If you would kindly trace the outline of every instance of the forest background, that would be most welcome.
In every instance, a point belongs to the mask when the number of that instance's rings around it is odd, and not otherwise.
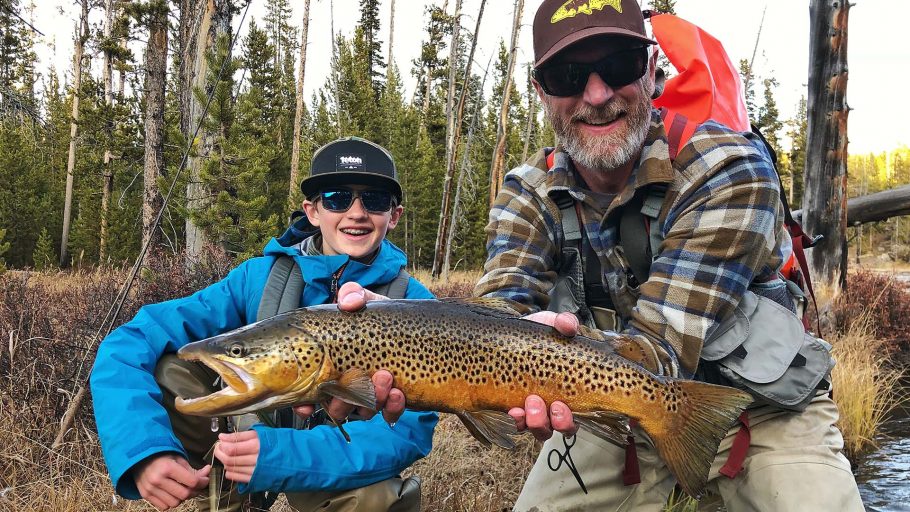
[[[384,0],[0,0],[0,353],[0,508],[15,510],[148,510],[147,506],[111,495],[84,383],[102,334],[131,317],[142,305],[185,295],[215,281],[285,228],[314,149],[338,137],[357,134],[388,147],[395,157],[406,192],[404,220],[390,238],[407,251],[416,274],[440,296],[469,295],[484,259],[484,232],[491,193],[506,171],[555,139],[527,77],[532,55],[529,24],[541,0]],[[653,0],[642,6],[676,13],[698,23],[720,38],[741,70],[750,116],[778,151],[785,193],[797,209],[806,188],[809,2],[727,0]],[[840,421],[855,469],[873,468],[867,504],[907,502],[906,486],[897,470],[899,495],[879,492],[887,475],[855,458],[878,443],[877,429],[904,398],[899,372],[890,368],[889,353],[910,354],[910,305],[904,284],[873,274],[856,274],[834,310],[832,343],[837,347]],[[910,184],[910,132],[894,86],[910,80],[910,46],[888,40],[903,33],[910,2],[859,2],[850,15],[850,100],[847,192],[851,198]],[[504,510],[514,501],[538,448],[527,436],[506,465],[500,452],[483,450],[449,417],[438,427],[432,454],[411,469],[424,478],[423,496],[426,510]],[[910,260],[908,219],[895,217],[839,233],[873,266],[892,267]],[[147,242],[146,271],[134,282],[126,274]],[[898,468],[904,462],[886,447],[880,453]],[[847,339],[854,324],[871,331]],[[851,353],[867,358],[851,364]]]
[[[293,1],[281,0],[241,1],[212,2],[213,13],[197,0],[136,2],[85,0],[75,1],[74,40],[69,58],[38,58],[49,49],[35,1],[1,0],[0,19],[0,264],[13,268],[130,263],[136,259],[144,240],[151,240],[150,255],[181,254],[197,262],[205,246],[239,259],[258,253],[269,238],[281,232],[293,207],[303,199],[295,192],[315,148],[340,136],[358,135],[385,145],[394,154],[407,195],[404,221],[389,237],[409,254],[414,268],[477,269],[484,260],[484,234],[491,184],[535,150],[555,143],[528,78],[530,43],[519,52],[506,29],[513,24],[495,10],[517,11],[518,2],[494,2],[479,26],[477,10],[456,16],[455,0],[426,5],[421,28],[383,29],[381,19],[394,20],[394,2],[341,0],[311,4],[330,16],[311,20],[323,30],[328,20],[332,40],[308,40],[309,59],[331,55],[327,74],[301,73],[303,23],[295,23]],[[751,74],[763,37],[780,38],[779,29],[749,20],[750,29],[757,28],[754,55],[730,55],[740,64],[750,116],[781,155],[780,171],[792,205],[801,204],[807,123],[805,93],[783,118],[778,101],[779,82],[773,65]],[[910,148],[903,144],[849,156],[848,190],[851,197],[910,183]],[[884,246],[893,258],[907,260],[910,229],[898,217],[866,227],[864,237],[853,239],[871,252]],[[527,40],[537,2],[527,2],[515,42]],[[421,48],[406,70],[394,64],[397,47]],[[448,122],[463,95],[460,140],[452,142]],[[299,124],[299,149],[294,152],[295,116],[299,87],[313,91],[303,99]],[[466,65],[479,32],[498,39],[494,48],[480,48]],[[355,26],[335,26],[335,11],[359,11]],[[672,12],[687,2],[655,1],[645,6]],[[194,133],[209,92],[213,98],[198,133]],[[212,21],[208,33],[192,25],[205,15]],[[899,139],[900,128],[878,138],[885,144]],[[150,227],[160,210],[162,222],[155,232]],[[495,171],[497,147],[502,153],[501,170]],[[67,176],[72,180],[72,194],[67,207]],[[413,10],[417,3],[399,2],[398,8]],[[400,39],[380,41],[381,30]],[[173,195],[161,211],[163,198],[173,187]],[[58,69],[60,62],[70,61],[70,69]],[[182,156],[193,140],[186,163]]]

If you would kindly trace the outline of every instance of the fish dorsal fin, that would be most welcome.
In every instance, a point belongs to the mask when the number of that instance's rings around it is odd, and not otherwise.
[[[324,394],[340,399],[356,406],[364,407],[375,410],[376,404],[375,388],[369,375],[358,369],[350,369],[343,373],[341,377],[337,380],[328,381],[319,385],[319,391]]]
[[[513,449],[516,445],[510,436],[518,433],[514,419],[504,412],[488,410],[484,411],[462,411],[455,414],[475,438],[488,447],[494,445],[507,449]]]
[[[627,443],[627,437],[632,434],[626,417],[622,415],[603,411],[599,411],[588,413],[573,413],[573,418],[578,425],[588,430],[597,436],[620,447],[625,447]]]
[[[599,341],[607,341],[608,339],[607,335],[601,330],[592,328],[580,323],[578,327],[578,331],[579,335],[593,339]]]
[[[463,306],[468,306],[475,312],[486,315],[504,318],[516,318],[521,316],[521,304],[507,299],[483,297],[481,298],[469,297],[467,298],[447,298],[439,299],[439,301]]]

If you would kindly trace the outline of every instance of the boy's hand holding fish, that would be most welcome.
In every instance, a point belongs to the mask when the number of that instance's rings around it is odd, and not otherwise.
[[[259,442],[257,433],[252,430],[242,432],[219,435],[219,442],[214,454],[224,465],[226,478],[238,482],[248,483],[254,470],[259,451]],[[371,377],[375,389],[377,409],[382,411],[385,421],[391,425],[395,424],[405,410],[406,399],[402,391],[392,387],[393,378],[390,372],[381,369]],[[368,301],[388,298],[370,291],[356,283],[350,282],[344,284],[338,291],[338,305],[340,310],[352,312],[362,309]],[[338,423],[343,423],[356,408],[359,415],[365,419],[372,418],[378,411],[355,406],[337,398],[332,398],[325,412]],[[303,418],[307,418],[315,412],[315,405],[306,404],[294,407],[294,412]]]

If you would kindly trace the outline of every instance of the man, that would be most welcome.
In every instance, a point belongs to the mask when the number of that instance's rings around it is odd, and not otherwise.
[[[352,441],[348,443],[333,425],[344,423],[354,407],[334,399],[320,414],[322,422],[309,421],[310,430],[257,426],[241,432],[222,433],[226,422],[181,415],[174,407],[175,396],[192,397],[215,392],[216,373],[199,364],[180,360],[172,353],[187,343],[228,331],[262,319],[264,304],[279,301],[265,290],[276,288],[297,290],[287,302],[290,307],[338,302],[340,307],[349,311],[361,308],[365,287],[408,298],[433,298],[429,291],[403,271],[407,262],[404,253],[384,238],[402,216],[402,193],[392,158],[384,148],[354,136],[325,145],[313,155],[311,176],[302,182],[306,217],[279,239],[270,240],[262,256],[245,261],[222,280],[188,297],[142,307],[136,317],[110,334],[100,346],[91,377],[95,415],[103,452],[117,494],[131,499],[144,498],[160,510],[172,508],[194,496],[207,494],[211,468],[210,449],[224,465],[226,481],[219,510],[240,510],[244,498],[238,492],[289,491],[288,502],[300,511],[419,511],[419,481],[398,479],[399,472],[430,451],[436,414],[405,411],[405,396],[392,386],[392,376],[383,370],[372,377],[382,415],[360,409],[361,420],[345,425]],[[279,260],[300,271],[296,282],[272,283]],[[296,230],[306,220],[319,231],[307,236]],[[313,406],[300,406],[297,414],[309,418],[314,412]],[[207,510],[209,499],[199,499],[196,506]],[[231,418],[234,428],[249,418]],[[399,292],[389,291],[396,282]]]
[[[524,304],[529,312],[547,309],[564,266],[561,250],[569,230],[564,215],[577,216],[586,254],[596,260],[604,298],[609,303],[613,327],[635,340],[622,351],[657,374],[731,384],[717,365],[700,361],[705,346],[728,334],[717,326],[754,301],[791,323],[794,305],[777,273],[791,242],[782,226],[778,179],[766,152],[746,136],[711,122],[703,124],[671,161],[664,124],[651,102],[656,76],[656,56],[637,1],[627,0],[586,4],[584,9],[564,0],[544,0],[537,12],[533,30],[535,57],[534,84],[559,141],[554,155],[542,151],[506,176],[489,218],[487,271],[475,289],[475,295],[508,298]],[[709,488],[719,492],[729,510],[863,510],[849,463],[841,453],[843,440],[835,425],[838,411],[826,392],[812,394],[792,411],[769,405],[753,406],[748,415],[751,439],[739,473],[723,471],[733,477],[720,476],[739,427],[731,428],[709,473]],[[566,464],[555,472],[547,466],[552,449],[563,451],[563,439],[552,430],[571,435],[577,430],[568,407],[561,403],[548,404],[531,395],[523,408],[509,412],[519,424],[546,442],[516,504],[515,511],[620,510],[662,510],[675,482],[647,439],[635,429],[640,484],[622,485],[627,452],[581,429],[571,455],[589,493],[583,494]],[[649,225],[662,238],[644,280],[636,281],[619,240],[623,208],[640,208],[643,197],[657,185],[665,190],[657,223]],[[768,336],[777,325],[752,325],[752,330]],[[828,353],[819,349],[822,372],[827,372]],[[803,343],[801,328],[794,343]]]

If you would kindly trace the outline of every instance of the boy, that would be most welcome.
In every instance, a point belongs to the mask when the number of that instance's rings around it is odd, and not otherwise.
[[[188,297],[143,307],[133,320],[114,331],[100,346],[91,378],[96,420],[105,460],[117,493],[132,499],[144,498],[161,510],[175,507],[188,498],[206,492],[211,468],[204,459],[226,424],[214,425],[210,419],[182,416],[174,410],[174,397],[202,396],[214,391],[215,374],[202,366],[177,359],[173,353],[183,345],[255,322],[262,312],[264,290],[277,260],[291,258],[301,272],[304,284],[298,306],[334,303],[342,284],[352,282],[390,294],[386,285],[406,279],[403,298],[433,298],[427,289],[401,271],[406,265],[406,255],[384,237],[400,220],[402,192],[392,158],[384,148],[353,136],[325,145],[313,155],[310,177],[301,183],[307,220],[320,231],[308,237],[298,229],[305,221],[298,221],[282,238],[269,241],[262,256],[242,263],[224,279]],[[300,510],[333,510],[356,501],[358,510],[419,510],[419,484],[397,478],[399,472],[430,451],[436,414],[403,412],[404,396],[391,387],[391,374],[379,372],[373,377],[378,399],[387,404],[383,416],[373,417],[373,411],[359,411],[365,419],[344,426],[352,438],[349,445],[331,424],[344,422],[352,407],[335,400],[320,416],[325,424],[306,431],[257,425],[254,430],[224,436],[214,455],[225,462],[226,476],[238,480],[240,492],[279,491],[319,491],[287,494],[290,503]],[[240,510],[240,497],[233,491],[222,497],[221,510]],[[296,408],[302,417],[313,413],[313,407]],[[207,508],[208,501],[199,499],[197,506]]]

